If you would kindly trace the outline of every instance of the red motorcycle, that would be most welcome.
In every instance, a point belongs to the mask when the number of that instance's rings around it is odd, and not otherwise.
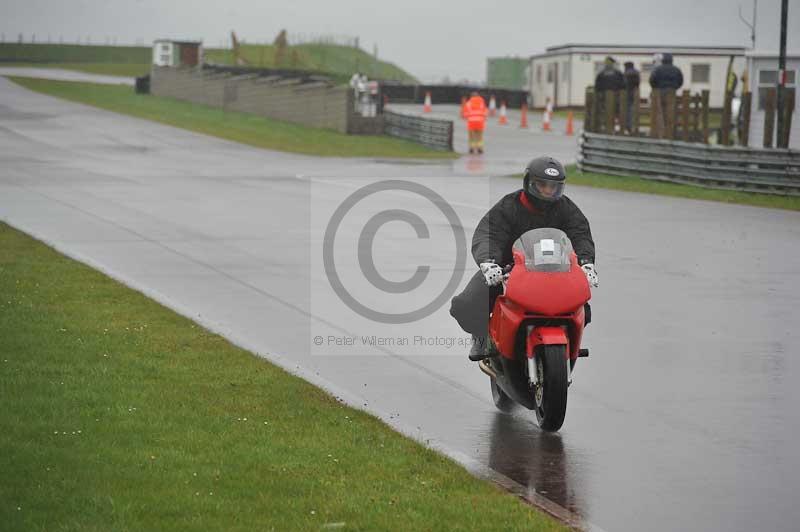
[[[535,410],[539,426],[545,431],[556,431],[562,426],[566,412],[568,388],[577,359],[588,356],[588,350],[580,348],[585,322],[585,305],[591,297],[589,284],[566,234],[558,229],[545,228],[527,231],[513,245],[513,264],[503,284],[504,292],[495,301],[489,324],[488,358],[481,361],[478,367],[491,378],[492,395],[496,406],[503,411],[508,411],[515,402],[529,409]]]

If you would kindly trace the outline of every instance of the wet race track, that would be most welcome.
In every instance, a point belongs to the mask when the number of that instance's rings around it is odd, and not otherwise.
[[[33,94],[0,78],[0,219],[109,274],[381,418],[399,430],[446,453],[476,473],[487,476],[583,527],[616,531],[661,530],[797,530],[800,468],[796,347],[800,338],[800,213],[567,186],[567,193],[590,219],[598,251],[600,286],[593,295],[593,321],[584,338],[592,356],[579,362],[570,392],[566,423],[558,435],[540,432],[530,411],[501,416],[492,406],[488,378],[467,360],[463,334],[448,314],[448,304],[423,311],[424,317],[408,323],[388,323],[367,312],[354,311],[332,288],[330,264],[350,296],[366,307],[385,314],[411,312],[450,293],[450,280],[460,289],[476,268],[470,257],[459,261],[460,234],[469,242],[476,223],[491,204],[520,185],[515,179],[495,177],[517,163],[512,154],[487,157],[478,171],[467,156],[456,162],[411,164],[372,160],[320,159],[260,150]],[[367,248],[379,276],[396,282],[410,278],[422,264],[428,276],[414,291],[389,295],[364,279],[361,251]],[[417,218],[375,225],[365,234],[365,221],[386,209],[409,211]],[[343,205],[360,198],[337,224],[330,224]],[[532,132],[530,152],[516,155],[521,161],[538,154]],[[451,224],[439,195],[453,210],[458,224]],[[364,197],[364,189],[378,183],[385,189]],[[333,243],[328,261],[322,253],[325,241]]]

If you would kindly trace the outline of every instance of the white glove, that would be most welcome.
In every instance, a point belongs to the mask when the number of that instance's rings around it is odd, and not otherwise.
[[[500,266],[492,262],[480,263],[480,269],[484,276],[488,286],[495,286],[501,284],[503,279],[503,271]]]
[[[593,288],[597,288],[599,284],[598,274],[596,272],[594,264],[588,263],[581,266],[581,267],[585,274],[589,283]]]

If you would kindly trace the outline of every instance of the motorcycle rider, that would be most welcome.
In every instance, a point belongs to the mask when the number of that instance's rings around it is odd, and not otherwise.
[[[487,357],[484,349],[488,332],[488,319],[496,297],[502,293],[503,266],[513,263],[512,245],[521,235],[532,229],[551,227],[564,231],[571,241],[581,267],[593,287],[598,287],[598,278],[595,266],[595,248],[588,220],[574,203],[563,194],[566,178],[565,170],[561,163],[549,156],[534,158],[527,166],[523,174],[523,188],[505,196],[487,212],[477,226],[473,236],[472,247],[473,256],[480,269],[469,282],[463,292],[452,299],[450,312],[462,328],[473,335],[473,343],[469,357],[473,362]],[[586,304],[586,325],[591,319],[590,307]]]

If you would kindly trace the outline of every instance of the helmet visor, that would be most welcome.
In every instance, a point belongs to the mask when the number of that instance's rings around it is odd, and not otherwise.
[[[535,197],[545,201],[557,201],[563,194],[565,184],[564,181],[556,181],[539,178],[531,178],[528,184],[528,188],[527,192]]]

